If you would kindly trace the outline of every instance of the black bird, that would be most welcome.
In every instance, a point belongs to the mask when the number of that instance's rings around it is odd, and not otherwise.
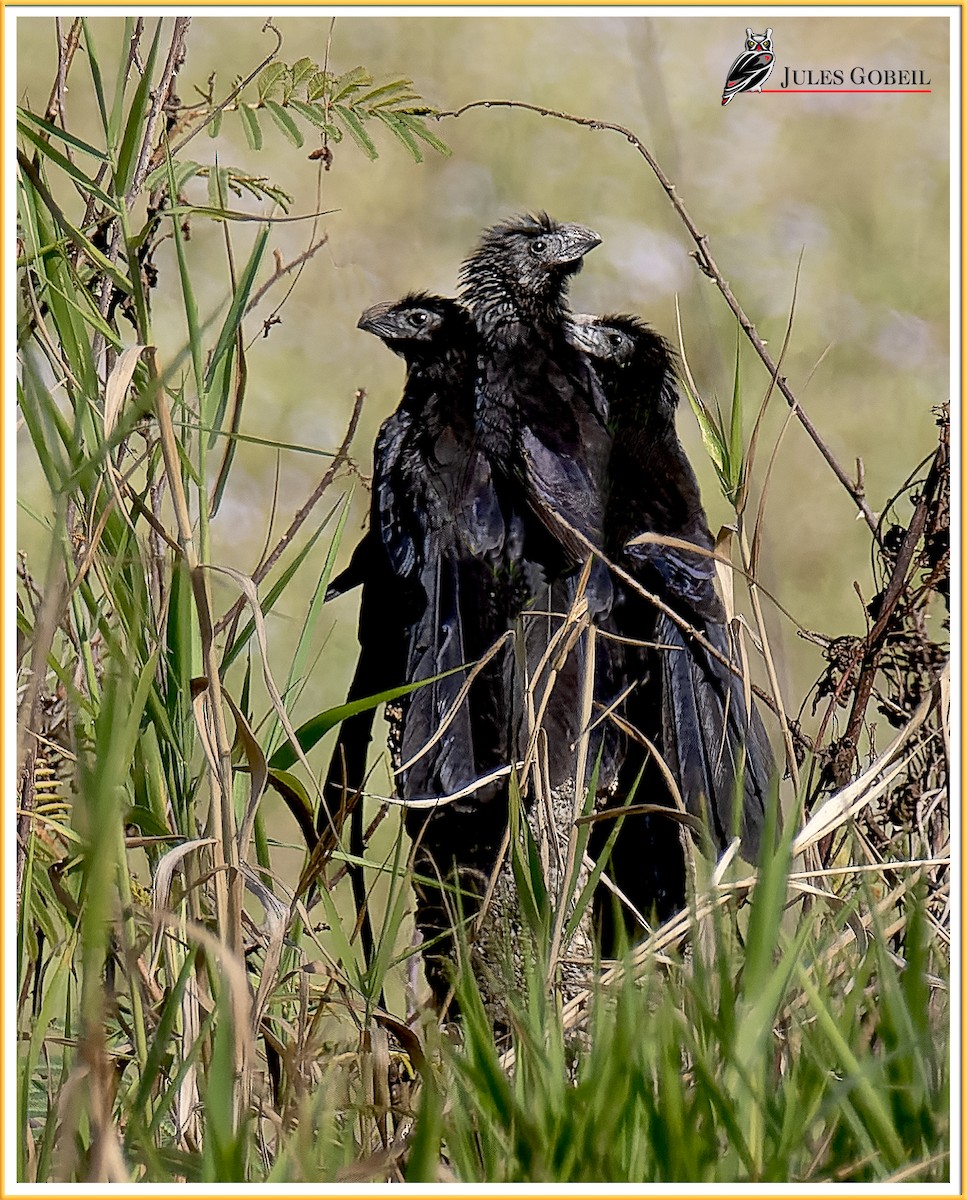
[[[541,594],[534,593],[531,608],[560,613],[574,600],[578,571],[589,552],[575,530],[594,545],[601,546],[610,437],[606,425],[606,401],[586,360],[568,341],[566,292],[570,276],[580,270],[584,255],[601,242],[596,232],[581,225],[559,223],[544,214],[512,219],[489,229],[462,268],[462,296],[473,314],[479,338],[476,410],[480,445],[489,458],[506,519],[522,522],[521,565],[536,566],[549,587]],[[552,787],[572,776],[570,749],[580,733],[578,691],[583,672],[581,648],[568,659],[557,683],[545,722]],[[609,573],[596,561],[586,590],[592,616],[607,614],[612,596]],[[553,631],[546,621],[527,620],[526,655],[529,670],[538,662]],[[606,787],[614,749],[606,746],[600,781]],[[610,673],[606,660],[597,669],[603,679]]]
[[[401,405],[382,426],[376,442],[370,526],[346,570],[329,586],[327,600],[362,583],[359,629],[360,656],[349,700],[451,672],[399,700],[392,731],[394,768],[407,763],[438,735],[429,750],[397,776],[397,793],[404,800],[444,797],[471,787],[483,775],[508,764],[510,734],[503,697],[509,689],[510,654],[498,655],[457,705],[467,673],[455,670],[482,657],[508,625],[499,569],[506,532],[486,458],[476,446],[474,422],[475,328],[467,312],[453,300],[416,293],[395,304],[380,304],[364,312],[358,324],[404,358],[408,371]],[[483,892],[477,878],[492,868],[506,822],[506,779],[476,789],[464,801],[407,812],[406,827],[415,843],[418,875],[446,878],[456,856],[476,891]],[[363,784],[374,713],[370,711],[344,720],[323,793],[331,807],[345,800],[353,807],[350,846],[355,855],[363,852],[362,809],[355,800]],[[427,939],[435,938],[450,926],[445,906],[437,890],[418,887],[417,921]],[[446,951],[437,946],[426,966],[436,993],[446,989],[441,962]],[[364,911],[365,890],[361,871],[355,870],[352,881],[358,911]],[[364,946],[372,949],[372,937],[364,922]],[[443,732],[440,725],[455,710]]]
[[[610,489],[604,524],[604,546],[609,557],[682,618],[730,661],[738,661],[729,641],[724,609],[714,589],[714,562],[709,556],[662,544],[628,545],[640,534],[651,533],[675,538],[710,553],[714,544],[702,506],[698,483],[675,431],[675,413],[679,397],[672,352],[665,341],[634,316],[576,317],[570,320],[571,337],[592,359],[608,400],[613,446],[609,467]],[[705,821],[719,851],[738,833],[744,857],[756,861],[770,782],[776,768],[758,710],[746,711],[742,681],[683,628],[625,584],[618,583],[612,622],[618,635],[651,643],[654,648],[625,648],[625,682],[639,685],[624,706],[628,721],[656,743],[673,774],[689,812]],[[614,862],[616,881],[640,909],[654,907],[663,920],[684,902],[684,862],[671,819],[627,818],[617,841]],[[637,792],[636,803],[649,802],[652,783],[667,796],[667,787],[652,768],[652,780]],[[641,766],[629,753],[621,775],[626,785]],[[734,811],[738,775],[744,778],[739,812]],[[659,839],[661,853],[645,853],[645,845]]]

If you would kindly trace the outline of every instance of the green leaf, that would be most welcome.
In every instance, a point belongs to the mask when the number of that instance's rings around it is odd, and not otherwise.
[[[75,149],[92,156],[103,162],[108,162],[108,156],[102,151],[97,149],[73,134],[56,126],[26,109],[18,106],[16,111],[18,115],[18,125],[23,121],[28,121],[36,126],[50,137],[54,137],[70,145]]]
[[[263,134],[256,114],[253,108],[246,104],[239,105],[238,111],[242,119],[243,127],[249,146],[254,150],[261,150],[263,143]]]
[[[178,975],[173,985],[164,997],[157,1026],[153,1035],[148,1057],[143,1067],[131,1111],[138,1114],[150,1112],[149,1102],[154,1085],[159,1082],[163,1072],[164,1059],[169,1052],[172,1036],[176,1031],[178,1021],[182,1014],[181,1009],[182,996],[195,968],[194,955],[185,956]]]
[[[265,100],[265,108],[283,133],[295,146],[300,147],[304,146],[304,138],[289,114],[281,105],[272,100]]]
[[[380,98],[387,99],[392,96],[412,89],[412,80],[403,79],[382,85],[360,96],[353,98],[354,107],[364,106],[373,107],[372,102]]]
[[[213,166],[208,170],[207,185],[207,192],[210,209],[214,212],[225,212],[225,198],[230,190],[228,172],[227,168]]]
[[[269,63],[258,77],[256,83],[259,99],[264,102],[268,96],[276,93],[281,94],[283,87],[283,78],[288,72],[287,66],[279,62]]]
[[[332,81],[332,77],[328,72],[322,71],[317,71],[308,81],[306,87],[306,96],[307,100],[312,101],[319,99],[325,96],[327,90]]]
[[[261,601],[263,615],[270,612],[307,556],[336,511],[335,506],[326,516],[294,559],[284,569]],[[223,672],[232,664],[250,640],[255,631],[255,621],[251,617],[224,655],[221,666]]]
[[[424,158],[418,144],[400,118],[388,111],[380,109],[375,109],[373,115],[382,121],[401,142],[412,156],[416,163],[421,163]]]
[[[269,226],[263,226],[258,233],[251,253],[243,271],[238,280],[233,300],[222,329],[206,375],[206,389],[211,387],[215,371],[223,358],[234,344],[237,331],[242,319],[266,245],[269,233]],[[212,425],[218,425],[219,421],[213,421]]]
[[[178,220],[172,218],[172,227],[188,333],[188,338],[192,361],[195,386],[198,394],[202,394],[204,383],[203,353],[197,305],[184,243],[184,233]],[[165,168],[168,172],[168,184],[172,199],[177,193],[177,173],[166,142]]]
[[[413,102],[422,99],[417,92],[406,92],[379,101],[371,105],[367,105],[367,111],[373,112],[378,109],[383,108],[394,113],[410,113],[413,106]]]
[[[108,116],[99,61],[95,44],[92,39],[88,20],[84,17],[81,23],[84,36],[86,50],[104,135],[110,149],[114,150],[114,143],[111,136],[110,121]]]
[[[410,114],[396,113],[398,119],[402,121],[411,132],[424,141],[444,157],[450,157],[453,153],[449,146],[429,130],[421,119]]]
[[[699,426],[705,448],[720,478],[724,479],[727,454],[724,443],[715,422],[703,400],[691,389],[686,380],[682,379],[682,386]]]
[[[736,352],[731,415],[728,458],[729,468],[728,479],[730,487],[730,496],[734,496],[740,484],[743,470],[743,412],[740,367],[741,329],[737,326]]]
[[[291,82],[293,91],[309,81],[318,71],[318,65],[310,58],[306,56],[301,58],[291,65],[290,72]]]
[[[170,176],[167,162],[156,168],[149,174],[146,180],[146,187],[150,190],[154,190],[166,179],[173,188],[172,198],[180,192],[188,181],[195,176],[208,173],[208,167],[191,160],[179,160],[172,163],[172,172]]]
[[[332,571],[348,518],[352,497],[352,488],[344,496],[334,532],[305,617],[297,644],[289,668],[283,693],[288,698],[296,684],[305,674],[312,634],[323,606]],[[272,749],[275,738],[281,731],[280,725],[274,723],[268,746]]]
[[[332,102],[335,103],[362,87],[367,86],[372,82],[372,77],[365,68],[358,66],[336,78],[332,86]]]
[[[208,136],[212,139],[216,138],[220,135],[224,114],[223,109],[216,112],[208,124],[207,128]]]
[[[316,832],[313,807],[306,790],[301,782],[296,776],[285,770],[270,768],[268,772],[268,783],[282,798],[300,827],[307,848],[310,852],[319,838]]]
[[[357,144],[371,161],[379,158],[375,145],[363,128],[361,121],[350,109],[343,105],[335,105],[334,108]]]
[[[29,141],[38,148],[45,159],[64,172],[77,183],[84,192],[92,196],[114,214],[119,214],[120,210],[119,203],[77,166],[57,150],[44,138],[23,121],[17,121],[18,131]]]
[[[322,106],[294,99],[290,99],[289,108],[298,113],[311,123],[326,130],[327,124],[325,117],[325,111]]]
[[[163,20],[159,18],[148,56],[135,92],[125,125],[115,172],[116,188],[119,196],[125,196],[133,181],[145,125],[145,119],[150,102],[150,94]]]
[[[311,718],[295,730],[297,742],[305,754],[313,747],[332,729],[346,719],[372,709],[383,703],[389,702],[467,668],[460,666],[432,677],[412,683],[389,689],[378,694],[347,703],[324,711]],[[269,768],[283,770],[293,765],[299,758],[291,742],[287,741],[273,755],[269,762]]]

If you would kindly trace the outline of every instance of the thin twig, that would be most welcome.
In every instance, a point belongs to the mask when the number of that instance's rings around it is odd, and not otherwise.
[[[277,44],[258,64],[255,68],[236,85],[225,99],[207,113],[201,123],[186,133],[184,137],[170,147],[170,155],[174,159],[185,146],[214,120],[216,116],[230,106],[252,80],[256,78],[264,68],[276,58],[283,44],[282,35],[269,18],[260,32],[270,31],[276,36]]]
[[[293,518],[289,526],[267,558],[263,560],[252,574],[251,579],[257,585],[263,580],[293,539],[321,497],[333,481],[338,471],[348,459],[350,445],[354,437],[366,396],[365,388],[358,388],[355,393],[354,407],[344,439],[331,464],[319,484]],[[240,597],[226,613],[215,623],[214,632],[217,636],[239,616],[245,603],[244,597]]]
[[[318,240],[314,242],[304,251],[287,263],[282,262],[280,257],[276,259],[276,265],[273,273],[250,299],[245,309],[245,315],[251,313],[270,289],[285,275],[301,266],[315,255],[328,241],[328,233],[324,233]]]
[[[65,111],[65,100],[67,88],[67,76],[79,44],[81,31],[81,18],[75,18],[65,40],[60,37],[60,17],[55,20],[57,35],[58,57],[57,73],[45,113],[47,120],[53,123],[57,120],[66,128]],[[65,151],[70,158],[70,147],[66,146]]]
[[[152,94],[152,103],[145,120],[143,136],[136,167],[125,198],[127,206],[131,206],[141,189],[151,167],[156,128],[161,115],[167,111],[175,78],[185,58],[185,40],[191,17],[175,17],[168,54],[159,84]]]
[[[873,683],[895,611],[903,596],[916,547],[923,535],[930,507],[946,466],[946,456],[939,447],[936,454],[897,557],[891,577],[880,602],[877,620],[863,643],[862,665],[854,696],[843,744],[852,748],[856,747],[868,704],[872,693]],[[852,671],[846,671],[847,678]]]
[[[797,418],[859,510],[874,535],[880,537],[877,518],[867,503],[860,487],[849,478],[801,406],[769,353],[754,324],[746,314],[711,254],[707,235],[702,234],[679,197],[676,189],[646,145],[628,128],[614,123],[582,117],[526,102],[500,99],[473,101],[455,110],[435,113],[436,119],[456,118],[475,108],[503,108],[522,109],[599,131],[608,130],[622,135],[646,161],[699,249],[693,254],[700,269],[714,281],[768,371]]]

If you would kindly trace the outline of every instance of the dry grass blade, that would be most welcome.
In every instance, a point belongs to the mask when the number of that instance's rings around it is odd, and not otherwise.
[[[265,941],[265,952],[251,1020],[253,1030],[258,1031],[272,990],[276,983],[284,942],[290,919],[290,909],[278,899],[249,866],[243,862],[241,868],[245,886],[260,902],[266,915],[261,931]]]
[[[474,794],[491,783],[508,776],[514,770],[523,767],[523,762],[502,767],[476,779],[465,787],[455,792],[422,799],[408,799],[395,796],[384,796],[374,792],[364,791],[360,793],[364,797],[407,809],[423,810],[437,808]],[[416,757],[422,757],[424,750]]]
[[[491,647],[471,668],[453,703],[439,724],[435,734],[408,760],[395,769],[394,774],[399,775],[407,771],[428,753],[431,748],[441,739],[461,709],[475,679],[513,635],[513,631],[508,631],[497,639]],[[498,779],[501,774],[506,774],[510,767],[493,777]],[[448,799],[456,799],[456,794]],[[470,790],[475,790],[479,783]]]
[[[231,709],[236,722],[237,740],[241,743],[248,763],[250,778],[249,796],[238,832],[238,856],[241,864],[245,862],[259,804],[266,787],[268,779],[268,769],[265,757],[248,721],[238,707],[228,691],[222,694]]]
[[[739,539],[743,563],[748,574],[749,594],[754,613],[765,666],[784,743],[787,767],[794,786],[798,791],[799,783],[798,764],[790,726],[782,701],[777,669],[772,653],[761,605],[758,586],[751,573],[749,549],[743,526],[740,521]],[[743,676],[748,692],[748,672],[744,669]],[[745,657],[743,653],[743,669],[745,666]]]
[[[858,778],[825,801],[812,815],[800,832],[793,845],[793,855],[801,854],[837,828],[884,792],[889,785],[908,765],[911,755],[901,759],[887,772],[898,753],[924,723],[937,701],[940,689],[938,685],[926,696],[911,719],[876,760]],[[950,672],[948,665],[943,674]]]
[[[583,732],[579,739],[576,756],[571,823],[568,829],[552,829],[552,836],[558,850],[562,839],[566,845],[566,855],[563,871],[558,872],[558,894],[556,898],[549,950],[546,984],[551,986],[559,964],[560,955],[568,953],[568,946],[561,947],[565,924],[570,915],[570,901],[578,882],[576,868],[584,863],[578,863],[576,849],[576,824],[582,813],[585,799],[589,746],[589,732],[595,680],[595,627],[589,623],[587,630],[587,646],[584,661],[584,676],[582,680],[580,726]]]
[[[274,709],[285,732],[290,741],[297,756],[307,773],[317,797],[321,800],[321,791],[300,744],[274,680],[269,663],[268,639],[256,585],[250,577],[232,568],[205,563],[205,569],[219,572],[228,576],[238,583],[252,611],[264,682]]]
[[[145,349],[144,345],[136,345],[122,352],[118,357],[113,369],[108,377],[105,388],[103,419],[104,436],[106,440],[110,439],[116,425],[119,414],[140,358]]]

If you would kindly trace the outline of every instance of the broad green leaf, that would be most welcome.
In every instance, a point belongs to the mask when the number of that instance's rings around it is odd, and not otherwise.
[[[400,118],[396,117],[393,113],[382,109],[376,109],[373,115],[382,121],[401,142],[411,154],[415,162],[419,163],[423,162],[423,154],[418,144]]]
[[[268,783],[282,798],[299,826],[306,844],[307,850],[311,851],[317,841],[314,812],[313,807],[306,790],[298,778],[286,770],[269,768],[268,775]]]
[[[317,65],[311,58],[304,56],[291,65],[290,72],[293,90],[310,80],[318,71]]]
[[[343,105],[335,105],[334,108],[356,142],[370,160],[378,159],[378,153],[374,144],[369,136],[365,131],[359,118],[347,107]]]
[[[322,106],[294,99],[290,99],[289,108],[298,113],[313,124],[325,129],[327,125],[325,118],[325,111]]]
[[[297,126],[287,111],[278,103],[273,100],[266,99],[265,108],[283,133],[295,146],[300,147],[304,146],[304,138]]]
[[[443,156],[449,157],[453,154],[450,147],[428,129],[422,120],[409,114],[397,113],[398,119],[402,121],[411,132],[424,141]]]
[[[261,150],[263,143],[263,134],[256,113],[252,107],[246,104],[240,104],[238,111],[241,117],[246,138],[250,147],[254,150]]]
[[[285,64],[279,62],[269,63],[256,80],[257,89],[260,100],[264,102],[269,95],[274,95],[276,91],[281,95],[284,77],[289,71]]]
[[[354,107],[365,106],[371,107],[375,100],[384,99],[412,89],[412,80],[403,79],[385,84],[354,98],[353,102]]]
[[[172,197],[176,196],[190,179],[200,174],[207,174],[209,170],[207,166],[191,160],[177,160],[172,163],[173,173],[173,184]],[[147,176],[145,183],[146,189],[153,190],[159,187],[163,181],[171,181],[168,163],[164,162]]]
[[[367,86],[372,82],[372,77],[365,68],[358,66],[340,76],[332,84],[332,103],[336,103],[362,87]]]
[[[323,98],[332,80],[332,76],[328,72],[322,71],[318,71],[309,78],[306,87],[306,96],[307,100],[312,101]]]

